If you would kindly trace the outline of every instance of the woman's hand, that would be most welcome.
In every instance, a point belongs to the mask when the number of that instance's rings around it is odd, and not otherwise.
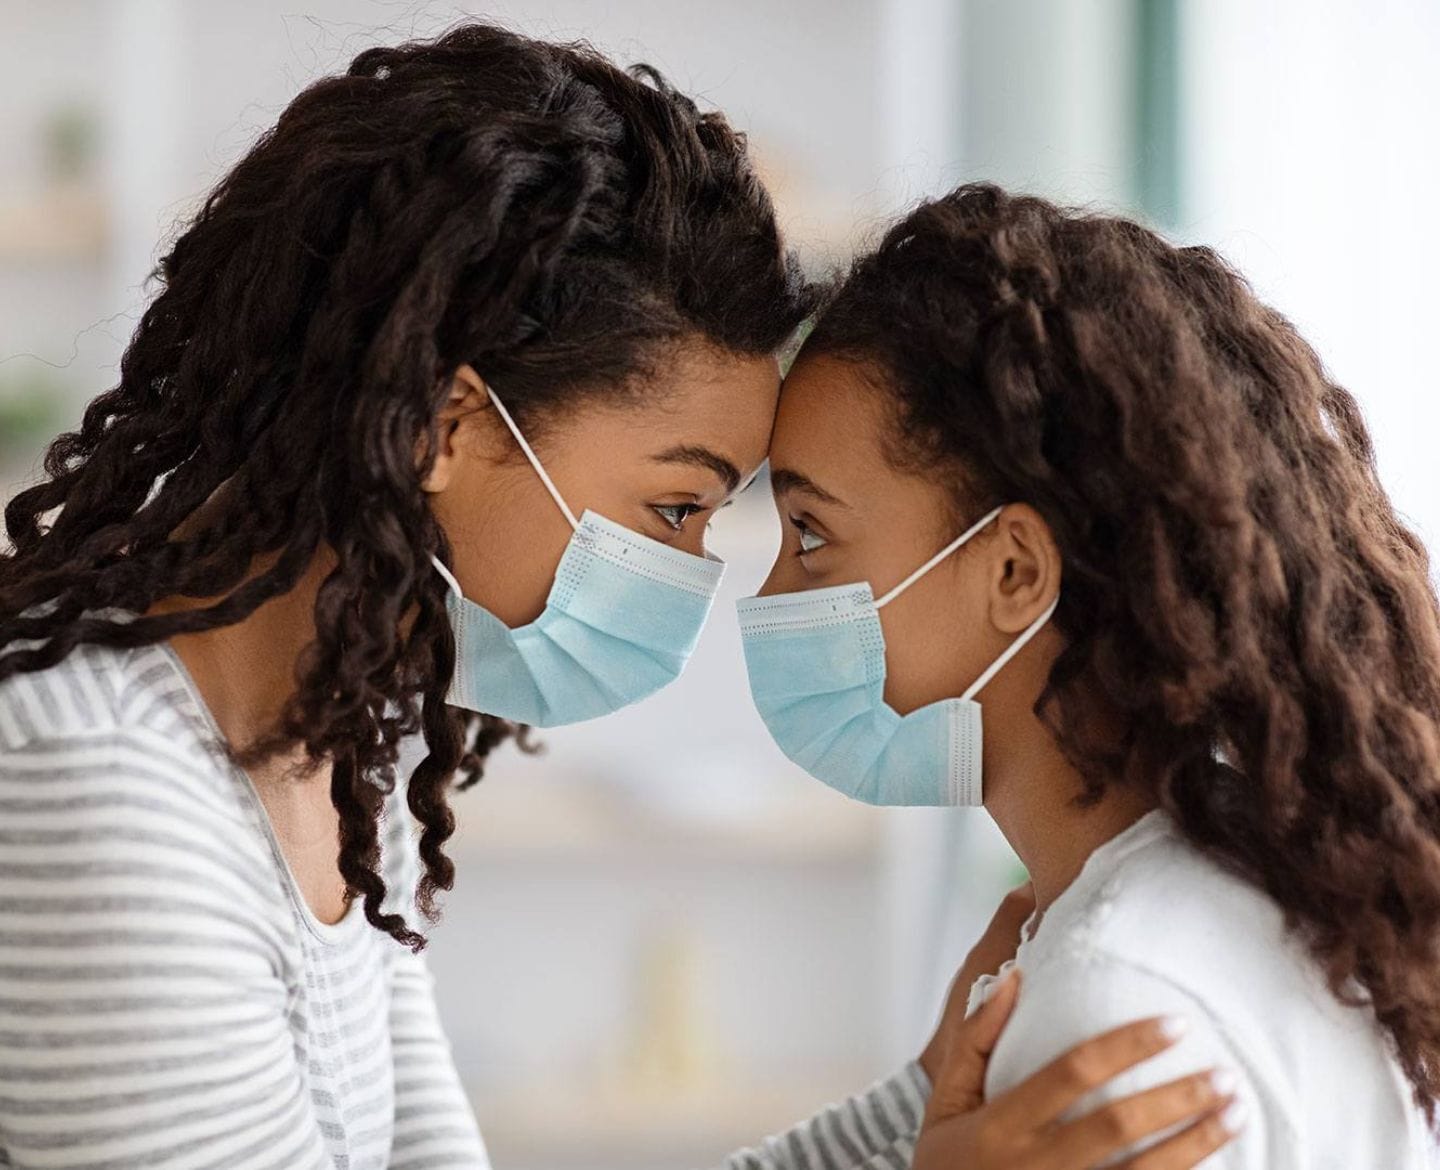
[[[1124,1170],[1188,1170],[1230,1141],[1236,1131],[1225,1120],[1232,1101],[1225,1081],[1212,1072],[1193,1075],[1110,1103],[1076,1120],[1061,1123],[1060,1117],[1081,1098],[1121,1072],[1163,1051],[1178,1040],[1184,1029],[1171,1020],[1148,1020],[1124,1026],[1077,1046],[1006,1093],[987,1103],[982,1096],[987,1061],[1018,995],[1020,976],[1014,971],[995,987],[986,1005],[954,1028],[944,1045],[944,1061],[934,1087],[911,1169],[919,1170],[1086,1170],[1161,1132],[1185,1126],[1166,1140],[1116,1165]]]
[[[965,1017],[971,987],[981,975],[995,975],[1004,963],[1015,957],[1023,925],[1035,911],[1035,900],[1032,886],[1028,882],[1013,889],[1006,895],[980,938],[970,951],[951,985],[939,1026],[919,1061],[932,1084],[936,1083],[943,1065],[947,1040],[958,1029]]]

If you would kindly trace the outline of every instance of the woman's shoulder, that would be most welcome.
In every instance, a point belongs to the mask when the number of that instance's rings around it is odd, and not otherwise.
[[[184,677],[162,644],[130,648],[79,645],[55,665],[0,680],[0,808],[9,826],[28,825],[26,840],[43,833],[60,834],[77,851],[76,863],[87,857],[102,868],[129,864],[151,865],[160,851],[174,863],[207,868],[213,861],[247,884],[266,880],[257,870],[255,820],[233,771],[205,735]]]
[[[80,643],[52,666],[13,674],[0,681],[0,750],[19,750],[39,742],[127,732],[150,733],[176,742],[193,729],[185,709],[185,685],[163,644],[154,644],[132,648]],[[12,643],[5,650],[19,649],[23,644]]]
[[[206,720],[189,683],[168,645],[157,643],[133,648],[80,644],[58,662],[43,669],[14,674],[0,682],[0,773],[28,771],[32,780],[75,786],[87,781],[101,788],[124,788],[133,793],[167,794],[170,799],[189,805],[194,817],[234,821],[243,803],[235,775]]]

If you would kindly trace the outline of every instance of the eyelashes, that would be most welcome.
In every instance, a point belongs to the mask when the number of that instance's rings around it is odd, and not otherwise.
[[[825,546],[828,542],[810,527],[800,517],[790,516],[787,521],[798,531],[800,548],[799,555],[803,556]]]
[[[686,521],[692,516],[706,510],[695,503],[682,503],[665,505],[652,505],[652,509],[673,529],[678,532],[683,530]]]
[[[692,516],[705,513],[712,510],[697,503],[651,505],[652,510],[658,515],[677,533],[683,531],[685,524]],[[725,501],[713,510],[718,511],[731,506],[734,502],[733,498]]]

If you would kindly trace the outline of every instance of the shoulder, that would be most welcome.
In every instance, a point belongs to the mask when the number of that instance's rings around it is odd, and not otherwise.
[[[996,1091],[1023,1078],[1080,1042],[1126,1023],[1153,1016],[1177,1016],[1186,1026],[1185,1038],[1173,1048],[1109,1083],[1085,1108],[1209,1068],[1225,1068],[1239,1077],[1241,1097],[1252,1116],[1245,1138],[1233,1147],[1225,1166],[1264,1165],[1265,1127],[1282,1133],[1296,1123],[1295,1103],[1284,1099],[1284,1080],[1263,1045],[1257,1046],[1245,1002],[1265,994],[1263,972],[1276,966],[1275,947],[1283,944],[1283,924],[1278,909],[1258,890],[1226,871],[1186,843],[1162,814],[1153,814],[1097,852],[1069,890],[1049,908],[1034,937],[1022,944],[1016,959],[1023,973],[1020,1001],[996,1051],[992,1074]]]
[[[258,894],[269,896],[276,880],[249,810],[215,777],[203,778],[194,758],[147,727],[100,727],[34,739],[0,754],[0,854],[11,890],[26,882],[76,889],[97,889],[122,880],[146,886],[146,897],[189,897],[205,890],[229,906]]]
[[[36,895],[48,906],[86,915],[106,913],[205,913],[230,919],[259,910],[273,918],[278,879],[253,807],[228,763],[207,746],[184,708],[185,683],[160,647],[132,651],[80,646],[55,667],[0,682],[0,864],[9,890]]]
[[[252,824],[254,818],[237,775],[208,725],[181,670],[166,648],[157,644],[132,649],[82,645],[48,669],[11,676],[0,682],[0,780],[12,793],[60,803],[55,809],[75,818],[123,809],[128,820],[169,816],[231,832],[241,823]]]
[[[1220,1049],[1244,1048],[1254,1058],[1256,1011],[1293,1011],[1312,1020],[1333,999],[1299,944],[1287,936],[1281,911],[1259,888],[1229,872],[1183,839],[1168,818],[1154,814],[1097,852],[1073,885],[1050,907],[1033,938],[1023,943],[1017,957],[1034,1000],[1047,997],[1046,1010],[1089,1022],[1091,1032],[1149,1014],[1177,1011],[1214,1038]],[[1234,1044],[1232,1033],[1248,1037],[1245,1045]],[[1049,996],[1063,986],[1063,1003]]]
[[[1231,872],[1183,838],[1168,819],[1157,813],[1108,846],[1100,872],[1092,875],[1089,864],[1072,888],[1052,906],[1035,938],[1023,948],[1032,967],[1056,964],[1069,968],[1076,961],[1103,961],[1171,983],[1224,1016],[1242,986],[1252,995],[1300,996],[1308,1007],[1320,1008],[1331,998],[1302,945],[1287,931],[1281,909],[1255,884]]]
[[[1216,1163],[1228,1170],[1269,1170],[1271,1142],[1292,1149],[1299,1137],[1292,1104],[1276,1097],[1273,1079],[1252,1061],[1250,1051],[1202,998],[1183,985],[1116,956],[1085,947],[1035,963],[1020,962],[1023,978],[1018,1002],[994,1050],[986,1078],[987,1098],[1007,1091],[1078,1044],[1125,1024],[1152,1017],[1176,1017],[1184,1028],[1184,1036],[1174,1047],[1118,1076],[1081,1100],[1069,1116],[1080,1116],[1107,1102],[1120,1099],[1190,1074],[1210,1070],[1226,1070],[1237,1078],[1237,1094],[1248,1114],[1246,1131]]]
[[[18,750],[31,743],[104,730],[147,729],[163,737],[177,739],[186,728],[185,684],[165,649],[159,645],[125,648],[83,644],[72,649],[60,662],[41,670],[18,673],[0,681],[0,751]]]
[[[1354,1116],[1390,1116],[1401,1108],[1393,1068],[1369,1010],[1342,1006],[1299,941],[1286,929],[1281,911],[1263,891],[1223,867],[1180,837],[1172,824],[1163,818],[1149,818],[1096,853],[1072,887],[1051,906],[1034,937],[1021,945],[1017,958],[1024,979],[1014,1016],[996,1050],[991,1076],[995,1091],[1008,1087],[1089,1036],[1154,1014],[1183,1016],[1190,1028],[1181,1044],[1107,1086],[1103,1096],[1119,1096],[1207,1067],[1226,1067],[1238,1075],[1251,1117],[1247,1133],[1222,1164],[1249,1167],[1244,1157],[1255,1151],[1254,1166],[1302,1165],[1286,1158],[1330,1124],[1324,1114],[1350,1105]]]

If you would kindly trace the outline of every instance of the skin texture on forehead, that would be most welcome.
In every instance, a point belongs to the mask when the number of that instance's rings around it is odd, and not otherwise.
[[[754,475],[766,456],[779,390],[779,369],[774,356],[737,355],[697,341],[673,348],[638,393],[616,399],[594,398],[559,416],[548,418],[532,444],[538,459],[577,519],[587,509],[651,538],[696,555],[703,553],[706,522]],[[542,609],[572,529],[488,398],[482,376],[465,366],[457,375],[441,419],[439,452],[426,485],[433,511],[451,543],[455,574],[465,594],[514,628],[536,619]],[[676,508],[690,512],[676,528]]]

